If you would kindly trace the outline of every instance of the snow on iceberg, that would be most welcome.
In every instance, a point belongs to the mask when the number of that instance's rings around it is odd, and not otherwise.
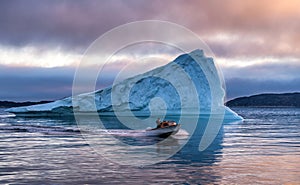
[[[124,112],[129,111],[137,116],[162,115],[165,113],[168,115],[178,115],[183,113],[187,114],[210,115],[213,109],[221,109],[225,110],[224,119],[233,120],[239,120],[243,119],[230,109],[224,105],[224,99],[225,93],[220,79],[212,58],[205,56],[203,50],[196,50],[188,54],[183,54],[179,56],[173,61],[163,66],[133,77],[126,79],[121,82],[104,89],[89,93],[81,94],[74,97],[70,97],[50,103],[28,106],[7,109],[5,110],[18,116],[60,116],[73,115],[74,111],[77,113],[87,114],[95,112],[99,114],[112,115],[117,112]]]

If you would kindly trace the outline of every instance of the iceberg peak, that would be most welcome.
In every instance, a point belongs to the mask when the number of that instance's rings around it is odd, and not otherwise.
[[[206,57],[204,55],[204,51],[199,49],[197,49],[193,51],[188,54],[190,55],[202,58],[202,57]]]

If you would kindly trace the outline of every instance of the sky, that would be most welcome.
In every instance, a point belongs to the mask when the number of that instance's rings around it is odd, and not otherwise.
[[[194,0],[168,0],[164,1],[154,0],[150,1],[142,0],[105,0],[101,1],[91,0],[80,1],[76,0],[29,0],[25,1],[19,0],[1,0],[0,5],[0,100],[26,101],[53,100],[63,98],[71,95],[74,72],[84,53],[91,43],[101,35],[117,26],[135,21],[150,20],[156,20],[169,21],[184,26],[197,34],[211,49],[215,55],[215,61],[223,72],[228,100],[236,97],[268,92],[291,92],[300,91],[300,10],[300,0],[262,0],[258,1],[248,0],[239,1],[235,0],[212,0],[208,1]],[[169,59],[176,58],[170,50],[163,50],[160,54]],[[111,79],[107,78],[106,85],[112,83]],[[140,54],[148,55],[150,54],[141,52]]]

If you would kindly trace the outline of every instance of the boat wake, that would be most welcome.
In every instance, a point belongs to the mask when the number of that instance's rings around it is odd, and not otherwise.
[[[31,125],[15,124],[13,125],[4,124],[0,125],[0,131],[20,132],[25,132],[34,133],[39,132],[37,133],[52,134],[64,134],[79,133],[80,135],[80,130],[77,128],[72,128],[53,126],[49,126]]]
[[[136,130],[118,129],[100,129],[96,131],[92,131],[96,134],[105,135],[109,135],[125,137],[147,137],[150,135],[147,132],[147,130]],[[174,137],[185,137],[189,136],[189,133],[185,130],[181,129],[175,134],[171,136]]]

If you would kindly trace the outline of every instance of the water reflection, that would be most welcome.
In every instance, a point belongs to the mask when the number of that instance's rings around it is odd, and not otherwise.
[[[78,184],[89,183],[100,184],[109,182],[115,184],[119,184],[132,183],[137,184],[166,182],[171,183],[180,183],[200,184],[207,183],[214,184],[218,182],[221,177],[210,167],[220,160],[223,138],[223,127],[211,146],[203,152],[199,152],[198,148],[201,137],[205,128],[205,124],[207,120],[200,120],[194,134],[189,136],[182,135],[166,138],[157,138],[137,137],[135,130],[126,130],[115,117],[107,117],[103,119],[106,125],[110,126],[105,132],[92,117],[81,121],[88,123],[92,128],[83,131],[95,139],[96,147],[91,148],[79,134],[71,132],[66,132],[66,130],[74,130],[78,129],[74,120],[67,118],[22,118],[17,117],[1,119],[1,134],[0,151],[0,183],[14,183],[12,182],[36,184],[45,182],[50,183],[65,183]],[[132,158],[127,159],[133,163],[137,163],[142,159],[147,158],[154,161],[157,156],[163,158],[172,153],[178,151],[173,157],[160,161],[160,163],[147,166],[137,167],[115,163],[107,158],[117,159],[120,154],[129,153]],[[118,142],[111,140],[107,134],[107,130],[120,134],[112,135]],[[132,150],[126,150],[117,142],[132,146]],[[13,128],[27,128],[24,132],[16,132],[8,127]],[[105,152],[105,157],[102,156],[94,150],[100,149]],[[140,147],[149,147],[145,153],[141,153]],[[184,148],[180,149],[185,142],[187,142]],[[48,128],[47,133],[42,130]]]
[[[178,134],[174,136],[166,138],[152,137],[145,137],[141,134],[142,130],[130,130],[125,126],[115,117],[101,117],[102,122],[107,127],[103,128],[98,122],[98,117],[89,116],[91,117],[82,117],[81,120],[76,120],[82,123],[86,123],[86,127],[85,130],[81,130],[86,139],[93,140],[93,142],[89,144],[94,148],[112,152],[109,156],[116,155],[120,149],[120,153],[124,152],[120,145],[124,144],[131,146],[147,146],[151,145],[151,150],[149,150],[150,155],[167,157],[167,155],[171,157],[169,161],[163,161],[160,163],[182,163],[186,164],[191,163],[198,163],[198,165],[210,165],[219,160],[222,153],[222,145],[224,133],[223,132],[223,126],[211,145],[203,152],[199,152],[199,144],[205,130],[208,119],[203,118],[199,120],[195,132],[188,136]],[[75,119],[68,117],[64,118],[58,117],[49,118],[49,117],[30,118],[26,117],[10,117],[3,120],[7,123],[10,123],[9,127],[0,126],[0,130],[9,130],[17,132],[37,132],[51,134],[57,134],[60,132],[67,134],[67,132],[80,132],[77,126]],[[168,118],[177,121],[179,117],[170,117]],[[135,149],[130,152],[142,152]],[[112,136],[116,141],[109,140]]]

